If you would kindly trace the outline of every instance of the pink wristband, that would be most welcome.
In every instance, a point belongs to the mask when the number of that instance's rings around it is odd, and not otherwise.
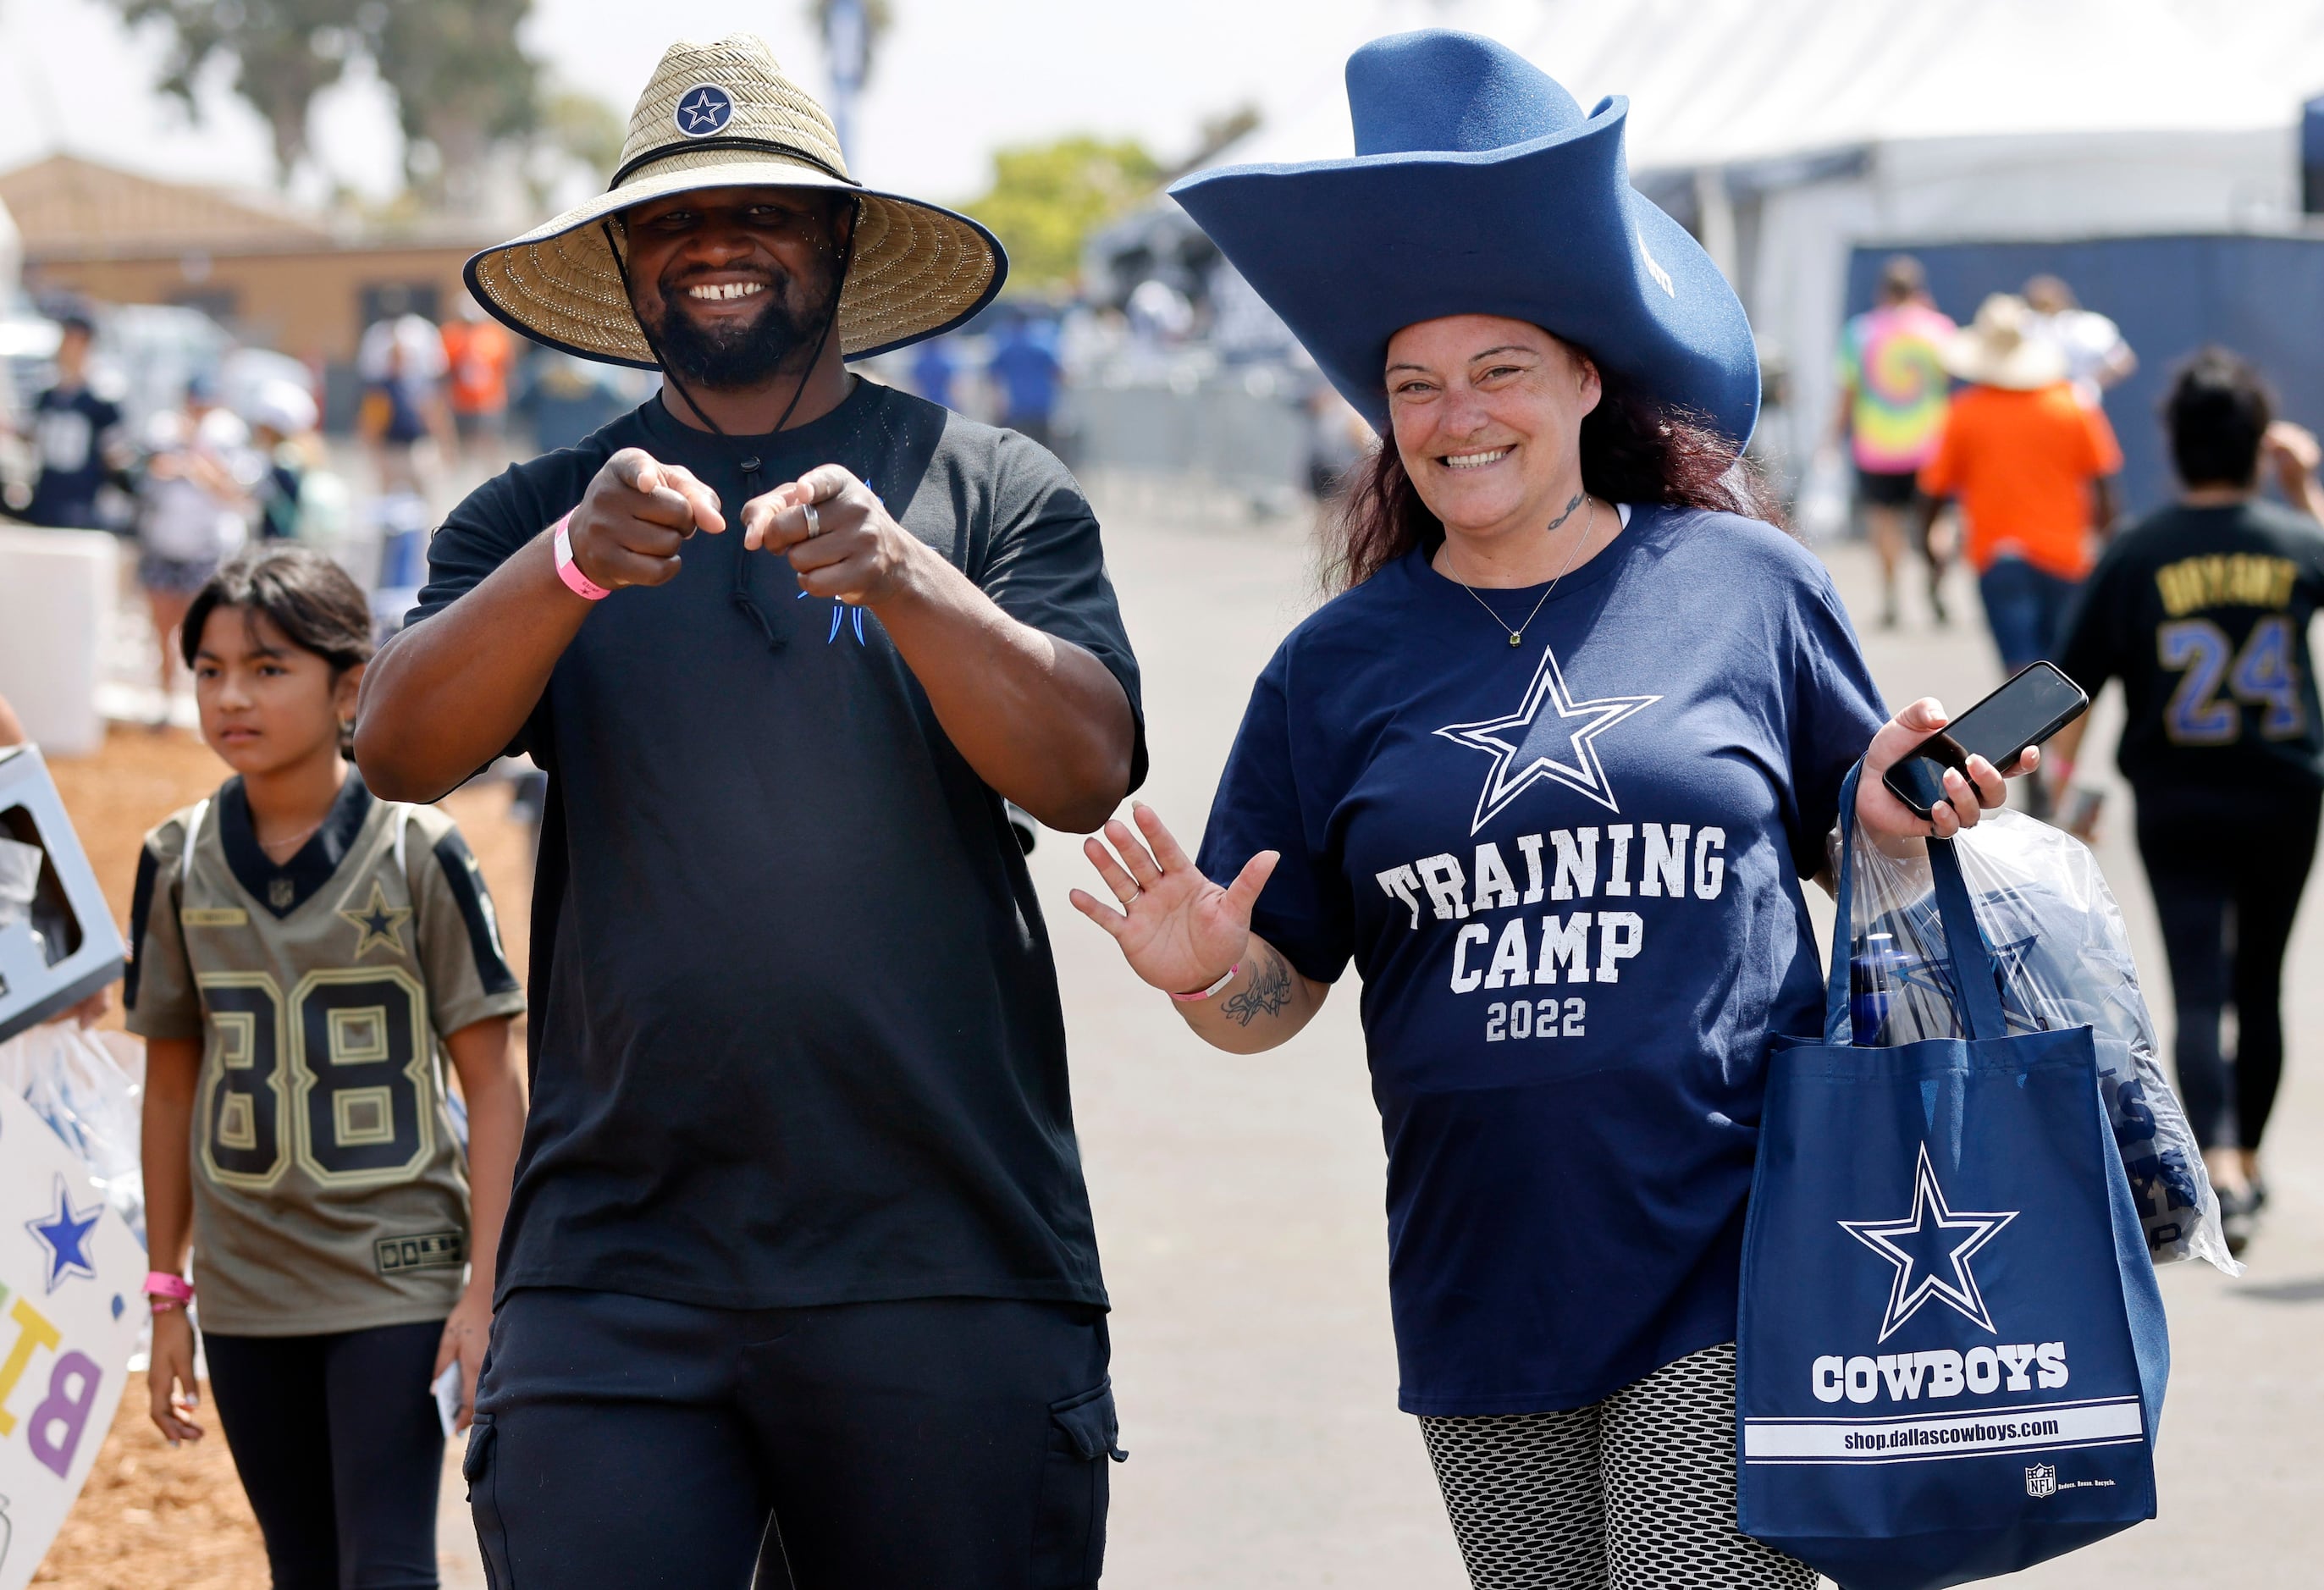
[[[1173,992],[1170,996],[1174,1001],[1181,1003],[1195,1003],[1209,999],[1228,986],[1240,971],[1240,966],[1239,962],[1213,984],[1198,991],[1185,993]]]
[[[557,571],[562,583],[576,594],[591,602],[602,600],[613,592],[595,583],[579,569],[572,550],[569,533],[570,512],[553,526],[553,545]]]
[[[182,1276],[153,1271],[146,1276],[143,1290],[149,1298],[166,1299],[174,1304],[181,1306],[193,1299],[195,1290],[193,1284]]]

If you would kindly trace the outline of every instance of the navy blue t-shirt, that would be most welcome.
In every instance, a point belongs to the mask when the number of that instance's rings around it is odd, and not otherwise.
[[[1260,677],[1216,798],[1200,859],[1208,875],[1224,880],[1262,848],[1284,854],[1256,909],[1253,928],[1311,979],[1334,981],[1352,958],[1364,981],[1361,1012],[1387,1151],[1391,1295],[1406,1411],[1459,1416],[1561,1410],[1591,1403],[1688,1353],[1734,1338],[1741,1234],[1770,1037],[1818,1027],[1822,976],[1798,879],[1818,868],[1844,775],[1886,716],[1838,596],[1820,562],[1769,525],[1732,516],[1648,506],[1605,550],[1562,581],[1514,649],[1470,594],[1415,551],[1312,615],[1287,638]],[[1512,624],[1534,607],[1536,588],[1480,593]]]
[[[1058,460],[1028,440],[864,380],[832,413],[773,436],[720,438],[679,424],[655,398],[570,448],[521,464],[472,493],[435,535],[416,623],[454,605],[510,556],[548,557],[540,532],[575,506],[613,451],[632,446],[690,469],[720,495],[729,531],[694,536],[668,584],[618,590],[595,608],[558,661],[520,743],[550,774],[531,933],[532,1099],[501,1254],[499,1285],[602,1289],[713,1307],[761,1309],[951,1295],[1106,1304],[1071,1111],[1064,1023],[1046,926],[1002,800],[955,748],[876,613],[802,595],[788,561],[742,547],[742,504],[821,463],[842,463],[873,489],[894,515],[1018,621],[1093,652],[1119,679],[1136,717],[1139,686],[1089,504]]]

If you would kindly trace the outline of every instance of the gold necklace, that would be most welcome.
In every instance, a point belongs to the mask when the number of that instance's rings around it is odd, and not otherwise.
[[[1570,550],[1566,560],[1519,627],[1511,629],[1473,587],[1456,575],[1452,577],[1490,616],[1497,626],[1508,633],[1509,647],[1516,648],[1522,644],[1524,629],[1529,627],[1573,562],[1582,546],[1585,544],[1594,531],[1595,498],[1589,497],[1590,511],[1582,535]],[[1582,499],[1578,497],[1548,528],[1551,532],[1564,522]]]

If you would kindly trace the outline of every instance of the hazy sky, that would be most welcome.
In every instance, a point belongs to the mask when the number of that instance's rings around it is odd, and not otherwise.
[[[1139,135],[1166,158],[1183,151],[1201,120],[1248,99],[1277,104],[1336,89],[1337,66],[1361,39],[1430,20],[1460,21],[1465,0],[894,0],[898,22],[882,51],[851,157],[865,180],[940,199],[964,199],[983,187],[993,146],[1075,130]],[[171,177],[254,185],[270,180],[271,159],[263,125],[218,83],[198,123],[152,91],[159,44],[127,33],[99,0],[0,0],[0,169],[58,148]],[[678,36],[707,40],[741,29],[762,33],[786,66],[821,92],[822,52],[803,22],[804,0],[534,0],[530,42],[559,76],[627,112],[663,47]],[[376,193],[393,188],[399,152],[391,107],[376,82],[344,84],[318,105],[312,132],[335,177]]]

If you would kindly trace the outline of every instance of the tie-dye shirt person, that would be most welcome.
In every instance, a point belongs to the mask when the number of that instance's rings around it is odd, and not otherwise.
[[[1950,319],[1925,303],[1912,301],[1881,306],[1849,320],[1840,343],[1840,377],[1849,394],[1849,418],[1853,460],[1859,469],[1873,474],[1905,474],[1916,470],[1936,452],[1948,408],[1949,380],[1940,360],[1941,348],[1957,329]]]

